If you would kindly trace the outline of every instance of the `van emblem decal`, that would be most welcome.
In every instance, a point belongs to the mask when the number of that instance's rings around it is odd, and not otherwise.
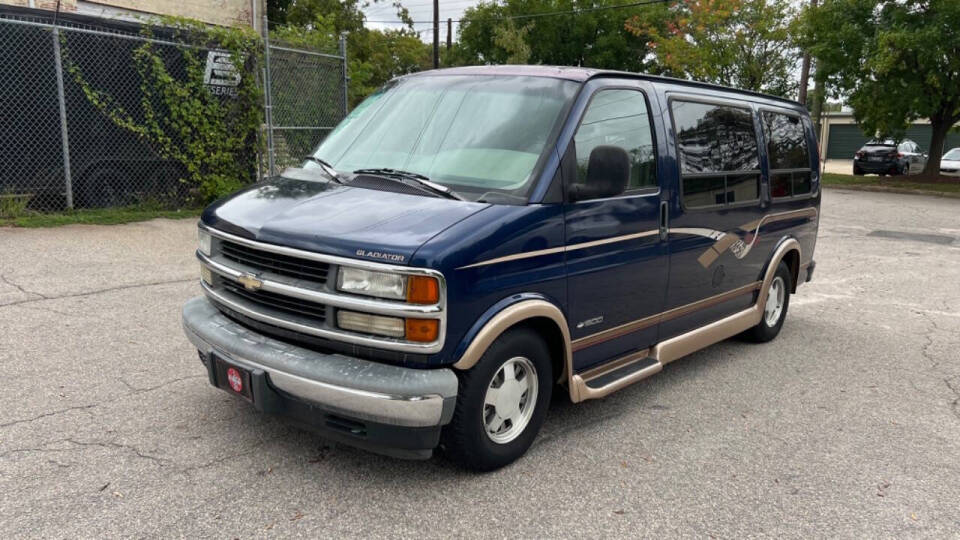
[[[363,257],[372,258],[401,263],[405,261],[405,255],[400,254],[360,249],[356,249],[356,256]]]
[[[235,279],[236,281],[244,286],[244,288],[250,291],[255,291],[260,289],[263,285],[263,281],[254,275],[252,274],[244,274]]]
[[[605,317],[601,316],[598,316],[579,322],[576,326],[578,329],[587,327],[602,323]]]

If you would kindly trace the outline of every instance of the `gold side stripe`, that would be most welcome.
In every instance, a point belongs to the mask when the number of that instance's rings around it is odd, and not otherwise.
[[[553,254],[578,250],[618,242],[659,235],[659,229],[655,229],[593,241],[546,249],[526,252],[500,257],[479,262],[457,268],[459,270],[484,266]],[[754,231],[762,225],[793,218],[805,216],[816,217],[818,211],[814,208],[807,208],[768,215],[738,228],[742,230]],[[718,236],[722,242],[724,237],[729,236],[727,241],[730,245],[738,239],[736,235],[708,229],[679,228],[668,230],[673,234],[691,234],[711,237]],[[714,246],[717,256],[724,249]],[[705,252],[704,256],[709,257]]]
[[[471,268],[518,260],[556,253],[573,251],[612,243],[621,242],[646,237],[659,235],[659,229],[636,233],[587,242],[521,253],[487,260],[457,268],[458,270]]]
[[[627,335],[659,323],[664,322],[704,309],[708,308],[743,295],[752,293],[760,289],[762,282],[758,281],[696,302],[673,308],[664,312],[626,323],[610,329],[577,339],[572,341],[572,350],[575,352],[591,346]]]

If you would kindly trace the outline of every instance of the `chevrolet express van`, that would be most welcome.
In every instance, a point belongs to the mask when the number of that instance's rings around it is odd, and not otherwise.
[[[183,306],[183,326],[215,386],[340,442],[400,457],[427,458],[437,446],[466,467],[486,471],[512,462],[528,449],[542,425],[555,391],[576,402],[600,398],[659,372],[667,363],[737,334],[762,343],[773,339],[783,327],[792,294],[813,275],[820,194],[817,145],[807,111],[793,101],[694,82],[581,68],[506,66],[445,69],[396,78],[353,110],[303,164],[211,205],[201,214],[198,252],[203,294]]]

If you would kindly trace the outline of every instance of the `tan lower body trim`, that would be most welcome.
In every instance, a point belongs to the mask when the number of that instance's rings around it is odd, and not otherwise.
[[[648,327],[680,317],[734,299],[743,295],[752,293],[761,287],[762,281],[757,281],[741,287],[695,302],[681,306],[594,334],[577,339],[572,342],[572,350],[575,352],[597,344],[621,337]]]
[[[575,403],[585,400],[602,397],[654,374],[660,371],[664,365],[703,348],[738,334],[760,323],[769,289],[779,263],[789,251],[796,250],[801,254],[799,242],[791,239],[779,245],[773,256],[762,281],[747,286],[759,291],[757,301],[748,308],[717,321],[659,343],[647,351],[632,354],[627,357],[631,361],[639,361],[647,357],[657,360],[655,364],[611,383],[601,388],[590,388],[583,374],[573,373],[570,364],[569,391],[571,400]],[[686,309],[688,313],[702,308],[701,304],[722,296],[718,295],[699,302],[670,311]],[[587,371],[594,379],[603,366]],[[628,365],[629,360],[619,366]],[[624,358],[613,362],[622,362]]]

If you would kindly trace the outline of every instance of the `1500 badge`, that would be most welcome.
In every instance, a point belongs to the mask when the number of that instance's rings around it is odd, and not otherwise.
[[[385,260],[393,262],[405,262],[405,256],[400,254],[388,253],[376,251],[370,251],[362,249],[358,249],[356,252],[356,256]]]

